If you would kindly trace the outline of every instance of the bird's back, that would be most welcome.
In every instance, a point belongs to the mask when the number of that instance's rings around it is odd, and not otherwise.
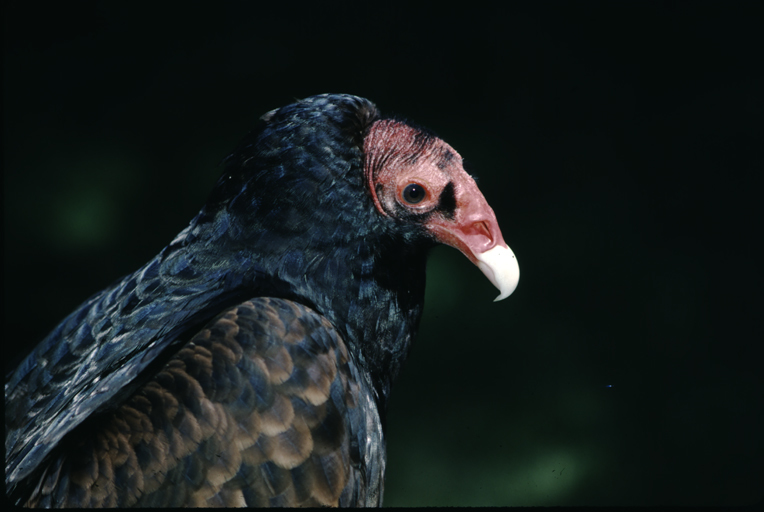
[[[195,335],[157,373],[114,411],[95,415],[69,434],[65,449],[54,449],[49,460],[24,483],[29,506],[278,506],[375,505],[380,502],[384,455],[380,418],[368,387],[338,333],[327,320],[303,305],[282,299],[257,298],[228,309]]]

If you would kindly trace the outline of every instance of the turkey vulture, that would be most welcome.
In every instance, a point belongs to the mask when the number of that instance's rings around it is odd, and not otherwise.
[[[382,116],[374,104],[357,96],[328,94],[311,97],[265,114],[257,126],[224,161],[223,172],[205,205],[187,228],[146,265],[89,298],[54,329],[6,378],[6,487],[13,502],[30,506],[183,506],[380,505],[385,465],[384,412],[392,385],[409,350],[423,309],[426,254],[437,242],[453,246],[473,261],[500,291],[498,301],[513,292],[520,274],[515,258],[504,241],[494,214],[453,148],[428,131],[398,118]]]

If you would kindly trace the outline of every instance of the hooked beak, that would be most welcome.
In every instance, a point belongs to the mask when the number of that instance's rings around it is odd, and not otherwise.
[[[458,249],[474,263],[498,289],[500,294],[494,301],[504,300],[516,289],[519,279],[519,267],[516,256],[504,241],[494,213],[472,178],[463,191],[457,194],[457,205],[455,218],[436,217],[429,221],[428,227],[438,241]]]
[[[487,251],[476,255],[477,263],[478,267],[498,289],[501,293],[494,300],[494,302],[502,300],[511,295],[516,288],[519,280],[519,266],[516,257],[510,248],[505,245],[497,245]]]

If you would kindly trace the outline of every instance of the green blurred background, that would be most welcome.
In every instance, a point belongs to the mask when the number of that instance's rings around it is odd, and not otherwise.
[[[764,11],[761,2],[608,3],[550,2],[398,6],[376,3],[266,5],[262,3],[39,3],[7,1],[3,8],[4,350],[8,366],[86,297],[150,259],[193,218],[216,179],[219,163],[262,113],[302,97],[323,92],[349,92],[373,99],[383,111],[402,114],[430,128],[454,146],[468,161],[523,269],[519,288],[509,300],[492,304],[496,290],[457,250],[438,248],[430,260],[426,309],[417,343],[393,394],[388,419],[387,505],[562,505],[751,504],[760,500],[764,483],[762,345],[761,207],[764,131],[763,71]]]

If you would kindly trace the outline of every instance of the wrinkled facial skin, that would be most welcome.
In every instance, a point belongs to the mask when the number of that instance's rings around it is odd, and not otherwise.
[[[367,152],[367,164],[369,184],[378,210],[384,215],[396,216],[399,212],[408,210],[413,213],[420,214],[432,211],[439,206],[445,187],[450,183],[459,184],[466,178],[471,180],[461,166],[461,156],[446,143],[439,139],[427,135],[404,124],[390,121],[378,121],[371,129],[366,139],[367,146],[375,149]],[[444,199],[445,204],[441,205],[446,215],[452,215],[455,208],[453,187]],[[404,191],[410,184],[422,187],[413,194],[407,193],[404,197]]]
[[[371,126],[364,141],[366,179],[376,207],[382,215],[405,219],[418,219],[437,241],[458,249],[483,271],[501,293],[497,301],[506,298],[515,288],[520,275],[515,256],[504,241],[494,213],[470,175],[464,169],[461,157],[448,143],[396,120],[379,120]]]

